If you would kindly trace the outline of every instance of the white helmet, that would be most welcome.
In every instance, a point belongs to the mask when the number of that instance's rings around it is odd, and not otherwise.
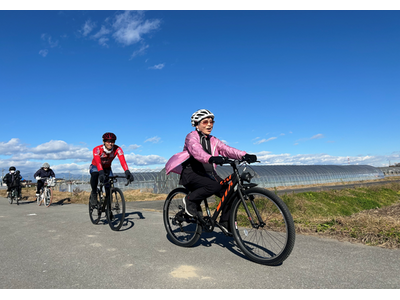
[[[50,168],[50,166],[46,161],[42,166],[42,168]]]
[[[206,118],[208,118],[210,117],[214,119],[214,114],[208,110],[204,109],[201,109],[192,114],[191,121],[192,126],[195,127],[199,121],[200,122],[202,119]]]

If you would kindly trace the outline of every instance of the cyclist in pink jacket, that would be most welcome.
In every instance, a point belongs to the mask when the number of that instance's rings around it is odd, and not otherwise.
[[[192,126],[197,129],[189,133],[186,137],[183,151],[172,156],[166,164],[166,173],[174,172],[181,175],[179,183],[189,190],[190,194],[183,199],[185,207],[185,212],[192,217],[196,217],[198,211],[201,211],[200,205],[202,200],[213,195],[221,196],[225,192],[226,186],[220,184],[221,179],[216,172],[215,168],[216,164],[222,164],[225,160],[220,156],[228,157],[232,159],[245,160],[249,162],[253,162],[257,161],[256,155],[252,155],[229,146],[210,134],[213,128],[214,122],[214,114],[205,109],[201,109],[192,114],[191,120]],[[230,205],[228,204],[226,208],[221,214],[219,224],[223,227],[226,232],[231,232],[228,226]]]

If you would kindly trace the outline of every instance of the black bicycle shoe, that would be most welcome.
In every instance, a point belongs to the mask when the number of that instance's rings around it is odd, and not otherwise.
[[[98,202],[97,197],[97,193],[91,193],[90,198],[90,203],[92,207],[93,207],[97,206]]]

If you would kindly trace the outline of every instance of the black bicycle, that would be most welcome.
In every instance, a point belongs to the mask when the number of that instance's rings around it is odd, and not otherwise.
[[[97,190],[98,198],[98,205],[94,206],[90,204],[90,198],[89,201],[89,213],[90,219],[93,224],[98,224],[100,219],[103,212],[105,212],[107,222],[112,230],[117,231],[120,229],[123,224],[125,217],[125,201],[124,196],[122,190],[117,187],[114,187],[114,182],[116,182],[118,178],[126,178],[123,176],[109,176],[104,183],[100,183]],[[105,196],[103,193],[103,186],[105,190]],[[129,180],[125,186],[129,185],[130,181]]]
[[[12,186],[8,194],[8,198],[9,204],[12,204],[15,200],[18,206],[19,205],[19,201],[20,197],[19,192],[19,186]]]
[[[295,243],[295,229],[293,219],[286,204],[273,192],[259,187],[250,181],[254,174],[246,171],[248,167],[245,162],[225,158],[225,164],[230,164],[234,172],[220,183],[228,186],[212,216],[207,200],[203,200],[206,213],[204,217],[202,212],[195,218],[186,215],[182,199],[190,193],[186,188],[177,188],[170,192],[164,204],[163,213],[164,225],[170,239],[174,244],[185,247],[191,247],[198,241],[203,230],[210,233],[218,226],[224,234],[233,237],[237,245],[248,258],[258,263],[268,265],[279,265],[290,255]],[[217,221],[219,214],[226,206],[231,204],[230,221],[231,234],[224,230]],[[240,166],[245,167],[239,172]]]

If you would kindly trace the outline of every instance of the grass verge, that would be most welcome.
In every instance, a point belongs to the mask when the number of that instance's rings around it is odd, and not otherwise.
[[[400,248],[400,182],[394,182],[377,186],[315,192],[309,192],[294,194],[287,194],[280,196],[288,206],[292,214],[294,220],[297,233],[324,236],[352,242],[359,242],[368,245],[378,246],[386,248]]]

